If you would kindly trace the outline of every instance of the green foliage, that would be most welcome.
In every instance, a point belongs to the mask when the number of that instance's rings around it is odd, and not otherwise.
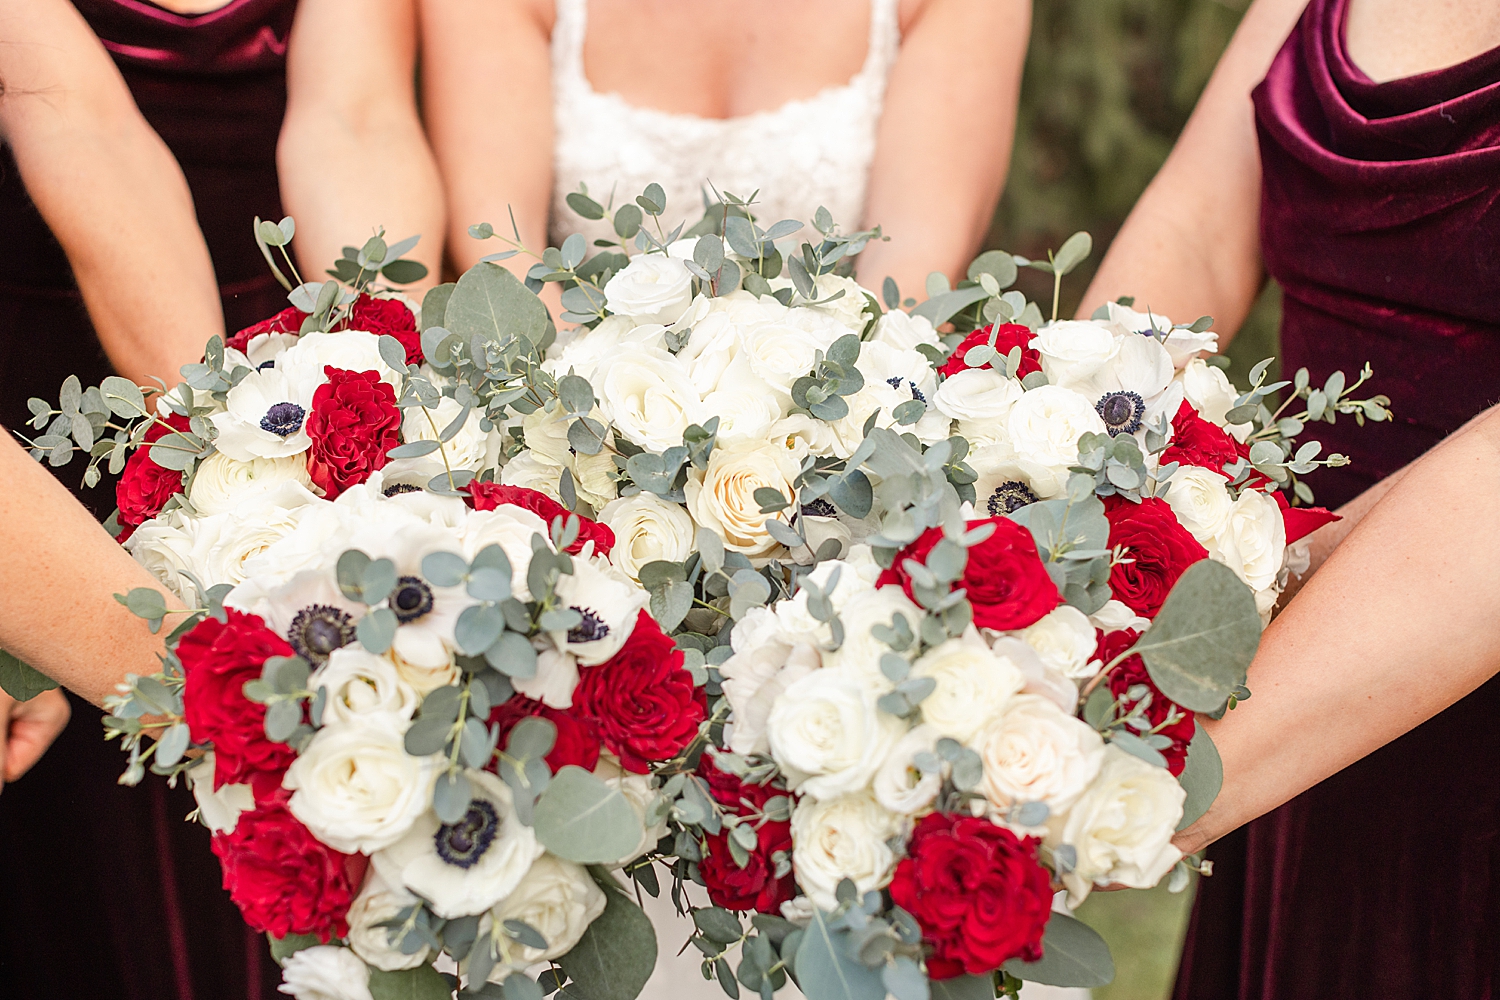
[[[617,863],[628,858],[641,842],[643,831],[638,815],[620,790],[580,767],[568,765],[558,771],[537,803],[534,822],[537,837],[553,854],[576,863]]]
[[[1180,577],[1150,628],[1128,652],[1141,655],[1155,684],[1168,698],[1187,709],[1204,712],[1220,711],[1233,693],[1245,684],[1247,668],[1258,646],[1262,625],[1252,592],[1230,568],[1206,558],[1190,566]]]
[[[0,650],[0,688],[17,701],[28,701],[39,694],[57,687],[57,683],[4,650]]]
[[[1189,746],[1185,768],[1179,776],[1179,781],[1186,793],[1183,816],[1178,826],[1179,830],[1185,829],[1203,815],[1216,799],[1223,782],[1223,767],[1221,758],[1212,740],[1204,728],[1199,725]]]
[[[1025,981],[1055,986],[1093,988],[1108,985],[1115,977],[1114,963],[1108,946],[1099,934],[1083,922],[1063,914],[1054,912],[1048,922],[1043,939],[1044,956],[1037,962],[1029,963],[1013,960],[1004,964],[1005,971]]]
[[[609,875],[594,869],[591,873],[607,897],[605,910],[585,931],[581,939],[558,963],[577,985],[581,995],[589,1000],[636,1000],[655,967],[657,952],[656,934],[650,920],[635,903],[630,900]]]
[[[425,965],[413,969],[390,972],[372,969],[370,973],[369,989],[373,1000],[448,1000],[453,992],[444,979],[433,967]]]

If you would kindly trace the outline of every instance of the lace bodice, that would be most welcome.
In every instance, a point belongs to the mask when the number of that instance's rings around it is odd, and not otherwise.
[[[703,211],[702,193],[708,184],[744,197],[759,188],[757,216],[766,224],[785,218],[809,221],[819,206],[826,206],[846,232],[862,223],[866,190],[888,74],[899,48],[898,0],[872,0],[869,49],[863,68],[848,82],[769,110],[723,120],[630,105],[619,94],[595,92],[584,72],[583,46],[587,28],[587,0],[557,0],[552,49],[555,124],[555,177],[551,224],[553,244],[578,231],[590,239],[615,236],[607,221],[586,221],[567,208],[564,198],[583,182],[602,205],[614,190],[616,204],[633,197],[654,181],[668,194],[668,225],[697,222]]]

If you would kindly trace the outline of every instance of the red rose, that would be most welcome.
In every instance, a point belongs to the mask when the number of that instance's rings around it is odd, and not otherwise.
[[[285,792],[241,815],[233,832],[214,834],[211,847],[220,860],[224,886],[251,928],[281,938],[291,934],[314,934],[324,943],[348,933],[346,913],[359,887],[347,864],[351,859],[319,842],[287,809]]]
[[[1109,690],[1118,699],[1122,699],[1133,686],[1144,685],[1150,689],[1151,700],[1144,713],[1153,728],[1160,726],[1175,711],[1182,717],[1177,721],[1156,731],[1172,740],[1172,745],[1160,751],[1166,760],[1168,770],[1175,776],[1180,775],[1185,765],[1188,745],[1197,733],[1194,713],[1177,705],[1161,692],[1152,680],[1142,658],[1136,655],[1127,658],[1114,668],[1108,679]],[[1140,635],[1135,630],[1125,629],[1106,634],[1100,633],[1097,656],[1104,664],[1132,646]],[[1121,707],[1127,714],[1137,701],[1125,701]]]
[[[1176,461],[1181,464],[1199,466],[1224,475],[1224,466],[1235,464],[1241,456],[1238,442],[1222,428],[1201,418],[1195,408],[1184,400],[1172,422],[1173,438],[1171,445],[1161,456],[1162,465]]]
[[[683,666],[683,654],[645,611],[641,611],[630,638],[612,658],[597,666],[581,668],[582,678],[573,695],[575,712],[598,725],[605,746],[619,757],[626,771],[647,773],[648,762],[670,760],[693,740],[707,711],[689,672]]]
[[[997,330],[994,348],[1001,356],[1007,356],[1016,347],[1021,348],[1021,362],[1015,377],[1019,378],[1041,370],[1040,352],[1029,345],[1036,335],[1028,327],[1018,324],[1003,324]],[[973,331],[965,338],[939,370],[946,377],[971,368],[964,359],[969,348],[989,343],[990,325]]]
[[[1051,913],[1052,893],[1048,872],[1037,862],[1037,839],[1023,839],[985,819],[932,813],[918,822],[906,856],[898,865],[889,889],[892,899],[914,916],[933,952],[926,962],[931,979],[951,979],[964,973],[986,976],[1012,957],[1034,962],[1042,957],[1041,939]]]
[[[528,488],[475,481],[469,484],[465,489],[469,495],[469,503],[473,509],[482,511],[491,510],[502,504],[509,504],[529,510],[538,515],[550,527],[554,518],[560,516],[566,518],[570,513],[565,507],[542,492]],[[579,515],[579,536],[567,550],[571,554],[578,554],[587,541],[594,541],[596,554],[608,556],[615,542],[614,534],[608,526]]]
[[[722,770],[705,754],[697,772],[709,786],[712,797],[727,812],[750,819],[756,826],[757,844],[743,869],[736,863],[728,843],[728,830],[706,837],[706,849],[699,868],[711,900],[717,906],[736,911],[754,910],[767,913],[779,914],[781,903],[796,895],[795,880],[789,864],[793,847],[789,821],[753,821],[773,796],[788,797],[788,792],[767,782],[759,785],[742,782],[738,777]],[[788,863],[784,876],[776,877],[776,854],[782,854]]]
[[[388,335],[397,339],[406,350],[406,364],[421,364],[424,360],[421,345],[420,333],[417,329],[415,317],[410,309],[401,301],[391,298],[378,298],[362,293],[353,305],[345,329],[368,332],[377,335]]]
[[[556,728],[557,734],[553,749],[545,758],[548,765],[554,773],[564,766],[572,764],[592,771],[598,763],[601,747],[601,741],[597,726],[591,721],[518,694],[492,709],[488,722],[500,726],[499,746],[504,747],[509,734],[522,719],[532,716],[544,718],[552,722]]]
[[[261,333],[282,333],[297,334],[308,314],[294,307],[288,307],[270,318],[239,331],[228,338],[225,347],[244,352],[250,340]]]
[[[215,786],[253,781],[259,794],[279,785],[281,775],[297,755],[288,745],[270,742],[264,734],[265,707],[246,698],[242,688],[247,681],[259,679],[264,663],[271,656],[295,656],[293,649],[258,617],[226,608],[227,622],[208,616],[180,639],[177,652],[185,673],[184,714],[194,742],[212,742],[215,754]]]
[[[314,484],[323,489],[329,499],[334,499],[349,487],[365,481],[371,473],[385,467],[389,450],[400,444],[401,414],[395,403],[395,390],[374,371],[354,372],[328,366],[324,371],[329,380],[315,391],[306,429],[312,443],[308,453],[308,473]]]
[[[182,472],[163,468],[150,458],[148,445],[171,432],[160,423],[153,422],[144,436],[143,443],[128,458],[116,487],[118,513],[117,520],[125,530],[118,538],[123,543],[137,526],[160,513],[165,504],[182,489]],[[189,418],[173,414],[165,419],[172,430],[189,431]]]
[[[967,597],[973,606],[974,623],[980,627],[1003,631],[1026,628],[1061,604],[1061,596],[1041,560],[1030,532],[1005,516],[967,522],[970,529],[992,523],[996,528],[988,539],[968,549],[968,561],[960,585],[967,589]],[[941,529],[929,529],[913,543],[898,553],[892,566],[879,576],[877,586],[898,582],[914,600],[912,582],[904,568],[904,560],[911,559],[924,564],[928,554],[942,538]]]
[[[1286,537],[1286,544],[1290,545],[1303,538],[1325,525],[1342,519],[1340,515],[1321,507],[1295,508],[1289,505],[1280,491],[1272,494],[1281,509]]]
[[[1117,564],[1112,570],[1109,583],[1114,597],[1143,617],[1154,618],[1175,583],[1188,566],[1209,556],[1207,551],[1177,520],[1169,505],[1161,498],[1150,498],[1137,503],[1115,496],[1105,499],[1105,512],[1110,524],[1109,545],[1125,547],[1127,557],[1134,561]]]

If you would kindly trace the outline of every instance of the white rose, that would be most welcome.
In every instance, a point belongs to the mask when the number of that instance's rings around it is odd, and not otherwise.
[[[742,754],[766,754],[771,751],[765,728],[771,712],[788,687],[820,667],[818,651],[806,642],[797,642],[783,633],[779,622],[772,610],[762,607],[751,609],[736,626],[731,636],[732,654],[721,666],[724,693],[732,708],[732,721],[729,727],[727,741],[731,751]]]
[[[1076,850],[1076,868],[1061,878],[1069,893],[1069,905],[1075,907],[1086,898],[1093,885],[1117,883],[1134,888],[1154,887],[1183,856],[1170,842],[1182,816],[1185,790],[1169,772],[1113,746],[1106,746],[1103,766],[1092,784],[1065,814],[1052,816],[1046,841],[1053,849],[1067,844]]]
[[[1184,465],[1176,471],[1169,482],[1164,498],[1173,511],[1179,523],[1206,547],[1227,529],[1234,505],[1223,476],[1206,468]]]
[[[869,319],[868,311],[870,307],[865,291],[854,279],[827,272],[814,278],[814,295],[819,304],[809,307],[828,315],[853,332],[861,332]],[[793,308],[809,308],[808,301],[799,294],[793,300]]]
[[[372,868],[360,893],[351,905],[346,917],[349,927],[347,939],[352,950],[371,967],[385,971],[396,971],[418,967],[428,963],[430,948],[425,945],[412,954],[404,954],[399,947],[399,941],[392,942],[392,928],[378,925],[394,918],[401,909],[419,902],[417,898],[398,886],[392,887]]]
[[[881,806],[893,813],[912,816],[926,809],[936,797],[942,786],[942,772],[940,768],[925,772],[913,762],[918,754],[931,754],[936,761],[935,746],[941,734],[929,725],[920,725],[909,731],[894,745],[876,773],[872,785],[874,795]]]
[[[344,853],[372,853],[398,841],[427,808],[436,776],[433,757],[418,758],[406,753],[402,735],[380,725],[334,724],[321,728],[284,775],[283,786],[294,792],[287,807],[320,841]]]
[[[562,466],[543,461],[530,451],[523,451],[510,459],[501,469],[499,479],[502,485],[521,487],[538,491],[561,503],[562,499],[559,489]]]
[[[302,337],[278,357],[276,365],[295,385],[316,387],[328,381],[324,370],[328,367],[358,372],[375,371],[383,382],[397,389],[406,372],[397,372],[385,363],[379,349],[379,336],[365,331],[312,332]]]
[[[554,590],[564,605],[580,612],[585,620],[572,630],[551,634],[558,647],[577,657],[579,663],[587,667],[603,663],[617,653],[632,633],[639,613],[649,605],[651,595],[602,557],[579,558],[573,559],[573,573],[560,575]]]
[[[1012,807],[1031,802],[1043,802],[1052,813],[1060,813],[1070,807],[1093,781],[1104,761],[1104,741],[1091,726],[1059,709],[1052,701],[1033,695],[1021,695],[1013,699],[1006,711],[979,735],[974,746],[983,764],[983,780],[980,787],[996,819],[1001,821]]]
[[[946,378],[938,388],[934,400],[936,408],[951,419],[981,421],[997,425],[1002,424],[1013,406],[1023,395],[1021,384],[1016,380],[1007,378],[991,368],[965,370]]]
[[[760,513],[761,503],[754,498],[755,491],[762,488],[774,489],[789,500],[797,495],[793,482],[800,473],[800,465],[787,450],[772,443],[747,443],[715,448],[705,468],[690,471],[685,487],[687,508],[695,523],[717,532],[727,548],[753,557],[767,555],[779,545],[764,527],[766,519],[779,516]]]
[[[1009,702],[1024,686],[1025,680],[1020,670],[1009,658],[996,656],[972,627],[961,637],[948,640],[928,651],[913,664],[912,676],[932,678],[937,688],[920,703],[923,720],[936,728],[943,735],[965,743],[971,741],[983,727],[1003,712]]]
[[[886,586],[878,589],[860,591],[851,595],[838,613],[844,627],[844,641],[837,650],[824,653],[823,662],[826,667],[837,667],[859,678],[868,685],[882,693],[895,686],[881,671],[879,663],[882,655],[891,651],[890,647],[875,638],[872,631],[875,626],[891,626],[896,615],[901,614],[913,632],[918,630],[924,614],[899,586]]]
[[[182,525],[192,523],[179,510],[149,520],[140,525],[124,543],[124,548],[165,586],[191,607],[197,606],[197,590],[182,572],[196,572],[197,568],[191,560],[195,537],[183,529]]]
[[[369,985],[369,969],[353,951],[347,948],[328,945],[318,945],[297,951],[286,959],[282,968],[283,982],[277,990],[301,1000],[373,1000]]]
[[[275,492],[283,483],[294,482],[303,487],[312,486],[305,462],[299,457],[271,458],[254,458],[248,461],[237,461],[220,452],[210,456],[196,466],[188,496],[195,511],[204,516],[228,512],[256,502]]]
[[[684,562],[693,550],[695,530],[692,520],[680,505],[666,501],[647,490],[612,501],[599,511],[598,520],[611,529],[616,539],[609,557],[611,562],[633,580],[638,579],[640,568],[653,561]]]
[[[1132,609],[1118,600],[1111,599],[1090,617],[1091,624],[1097,629],[1106,633],[1127,629],[1143,632],[1150,627],[1150,620],[1140,616]]]
[[[767,735],[772,753],[786,775],[791,789],[814,799],[829,799],[866,788],[889,748],[904,730],[906,724],[876,707],[877,692],[856,676],[833,670],[817,670],[789,686],[771,710],[767,724]]]
[[[1047,324],[1039,330],[1030,346],[1040,351],[1042,368],[1052,385],[1068,388],[1089,384],[1096,374],[1114,359],[1119,352],[1121,339],[1105,325],[1092,321],[1063,320]]]
[[[607,308],[613,313],[628,316],[642,323],[674,324],[692,302],[692,275],[682,260],[664,254],[646,253],[635,256],[628,265],[609,280],[604,289]]]
[[[1214,559],[1227,565],[1253,590],[1264,591],[1276,585],[1286,548],[1285,526],[1279,506],[1269,495],[1255,490],[1244,490],[1234,503],[1225,528],[1207,548]]]
[[[794,381],[812,370],[818,350],[826,353],[833,341],[854,331],[819,310],[802,308],[790,310],[775,320],[754,325],[744,332],[742,351],[746,357],[751,371],[777,392],[789,398]]]
[[[568,427],[574,418],[565,412],[557,401],[551,401],[545,406],[523,416],[521,420],[524,444],[534,457],[546,463],[561,467],[569,462],[571,445],[568,440]]]
[[[754,384],[744,386],[722,387],[711,392],[704,398],[703,404],[706,411],[719,417],[718,442],[723,446],[742,442],[760,443],[770,436],[772,426],[784,417],[785,413],[777,395],[755,376],[747,376],[745,380]]]
[[[798,884],[818,908],[832,911],[837,905],[835,891],[840,881],[851,878],[860,894],[882,888],[889,883],[897,859],[886,841],[902,831],[903,819],[881,806],[869,791],[821,801],[805,798],[798,802],[792,815],[793,867]]]
[[[492,544],[498,544],[505,553],[512,568],[512,595],[523,601],[531,600],[531,595],[526,583],[526,573],[531,557],[531,539],[537,535],[547,539],[549,530],[545,522],[533,512],[510,504],[504,504],[488,511],[474,511],[465,522],[458,539],[463,557],[471,561],[482,550]]]
[[[726,372],[734,366],[748,370],[748,361],[740,361],[742,346],[740,327],[725,310],[706,311],[702,319],[694,323],[686,324],[692,313],[685,317],[678,327],[688,324],[692,329],[688,341],[677,354],[678,361],[688,367],[689,377],[701,395],[706,396],[718,387]]]
[[[856,595],[874,590],[874,581],[878,576],[878,572],[871,576],[864,568],[838,558],[822,561],[804,580],[814,584],[830,596],[833,610],[841,616]],[[792,599],[776,602],[774,612],[782,629],[792,642],[803,641],[831,646],[832,633],[829,625],[810,613],[807,606],[809,591],[804,587],[800,587]]]
[[[1021,466],[1027,470],[1032,487],[1038,496],[1045,498],[1058,495],[1066,484],[1070,467],[1078,462],[1078,439],[1085,433],[1105,433],[1105,425],[1091,402],[1075,392],[1053,384],[1026,391],[1011,409],[1006,426],[1007,441]]]
[[[1073,680],[1079,680],[1093,676],[1098,668],[1093,659],[1097,645],[1095,627],[1081,611],[1069,605],[1061,605],[1022,632],[1021,637],[1037,654],[1044,665]]]
[[[601,362],[595,374],[593,384],[601,412],[617,431],[635,444],[652,451],[660,452],[682,443],[682,433],[691,424],[700,423],[706,416],[699,394],[676,359],[666,351],[640,347],[622,347],[617,353]]]
[[[560,958],[576,945],[589,925],[603,912],[607,902],[604,893],[582,866],[543,853],[533,863],[515,890],[489,913],[489,926],[481,925],[482,932],[510,920],[517,920],[536,930],[548,945],[545,949],[537,949],[521,943],[503,932],[497,935],[498,962],[490,977],[490,982],[503,982],[512,971],[520,971],[535,963]]]
[[[404,659],[397,650],[393,649],[390,654],[399,679],[422,697],[439,687],[454,685],[458,681],[461,671],[451,656],[447,662],[434,664],[423,662],[414,662]]]
[[[777,422],[770,430],[769,441],[784,447],[800,460],[807,455],[832,456],[839,444],[830,424],[804,413],[790,415]]]
[[[465,422],[453,437],[441,445],[441,456],[437,451],[422,459],[433,471],[434,476],[447,468],[477,470],[483,468],[486,455],[488,434],[480,426],[482,410],[471,410]],[[439,441],[441,435],[463,410],[462,406],[449,396],[442,396],[434,409],[412,406],[403,410],[402,431],[402,442]],[[447,465],[442,464],[443,455],[447,460]]]
[[[883,315],[877,323],[870,338],[872,342],[882,342],[903,350],[915,349],[921,344],[939,347],[939,337],[931,322],[924,317],[913,315],[901,309],[893,309]]]
[[[229,784],[215,790],[215,756],[211,749],[187,770],[186,775],[198,807],[199,820],[214,833],[230,833],[236,828],[240,814],[255,808],[253,790],[248,784]]]
[[[309,679],[309,690],[328,689],[323,721],[349,723],[366,722],[387,727],[397,734],[403,735],[419,703],[418,693],[401,679],[394,664],[387,658],[369,653],[362,646],[350,645],[333,651],[326,662]]]
[[[1187,401],[1196,409],[1202,418],[1217,425],[1224,426],[1227,412],[1234,404],[1237,394],[1223,371],[1201,359],[1193,359],[1186,364],[1179,375]]]
[[[252,569],[271,548],[296,530],[312,505],[320,502],[299,483],[283,483],[274,495],[257,504],[200,520],[195,527],[192,560],[200,577],[210,586],[220,583],[239,584],[252,575]]]

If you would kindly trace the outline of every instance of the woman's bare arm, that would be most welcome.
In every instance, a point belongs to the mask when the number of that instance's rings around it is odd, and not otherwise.
[[[1254,696],[1217,722],[1204,721],[1224,760],[1224,785],[1216,802],[1201,819],[1178,837],[1177,844],[1190,853],[1275,807],[1442,711],[1500,671],[1500,520],[1494,516],[1493,498],[1500,485],[1500,410],[1491,410],[1408,468],[1265,633],[1248,678]]]
[[[1136,298],[1137,306],[1175,317],[1214,316],[1222,347],[1238,330],[1265,281],[1258,238],[1261,173],[1251,96],[1303,10],[1307,0],[1257,0],[1246,13],[1170,156],[1128,217],[1084,297],[1079,315],[1088,316],[1102,303],[1126,294]]]
[[[181,365],[201,359],[204,342],[223,329],[222,309],[211,261],[197,222],[188,186],[171,152],[141,116],[111,58],[76,9],[65,0],[0,0],[5,39],[0,48],[0,133],[12,149],[28,194],[66,252],[100,341],[118,372],[140,383],[155,375],[175,385]]]
[[[359,245],[383,225],[389,243],[419,234],[423,240],[409,256],[427,265],[430,274],[408,288],[418,294],[439,280],[446,224],[441,181],[419,117],[415,89],[415,63],[418,45],[416,0],[301,0],[288,49],[288,103],[277,152],[283,199],[299,230],[294,244],[305,281],[321,280],[346,245]]]
[[[872,244],[856,259],[860,276],[867,286],[877,289],[887,275],[895,278],[903,294],[923,298],[926,275],[935,270],[959,279],[985,239],[1007,172],[1012,148],[1021,77],[1030,29],[1030,0],[929,0],[903,38],[899,57],[890,76],[869,183],[865,223],[881,226],[892,242]],[[956,61],[955,51],[974,53]],[[962,135],[961,153],[952,138]]]

